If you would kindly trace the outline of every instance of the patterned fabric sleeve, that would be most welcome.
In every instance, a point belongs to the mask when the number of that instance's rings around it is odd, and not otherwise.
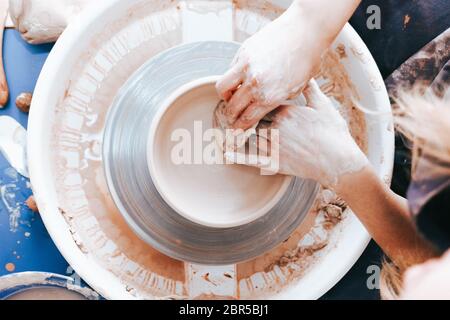
[[[448,87],[450,74],[450,63],[450,28],[449,28],[403,64],[385,81],[391,98],[396,98],[399,90],[409,90],[418,85],[425,87],[429,87],[433,88],[434,92],[442,97]]]
[[[418,162],[420,165],[415,169],[416,179],[410,183],[411,171],[411,158],[410,149],[401,136],[397,134],[395,165],[393,184],[394,189],[408,188],[407,195],[411,211],[421,232],[439,248],[444,252],[450,245],[450,177],[446,176],[434,177],[429,176],[434,166],[438,164],[422,156]],[[408,91],[419,87],[423,90],[431,91],[437,96],[450,102],[450,28],[443,33],[408,60],[387,79],[386,84],[395,109],[395,101],[401,91]]]

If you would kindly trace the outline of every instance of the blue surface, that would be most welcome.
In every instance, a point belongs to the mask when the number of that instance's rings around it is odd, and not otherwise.
[[[21,214],[17,231],[11,231],[9,219],[10,215],[4,202],[0,197],[0,276],[10,274],[6,269],[6,264],[12,263],[16,267],[14,272],[31,271],[43,271],[64,274],[68,271],[68,265],[54,245],[43,224],[39,215],[31,212],[23,202],[32,194],[26,179],[20,177],[16,187],[10,185],[9,190],[11,194],[15,194],[15,202],[19,203]],[[15,106],[15,99],[21,92],[33,92],[40,71],[53,45],[32,46],[23,41],[15,30],[7,29],[5,35],[3,56],[10,92],[10,100],[5,108],[0,110],[0,115],[8,115],[13,117],[27,128],[28,115],[19,111]],[[0,186],[4,187],[14,181],[8,163],[0,154]]]

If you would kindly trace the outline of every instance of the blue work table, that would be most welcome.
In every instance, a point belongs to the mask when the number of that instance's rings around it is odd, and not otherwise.
[[[68,270],[68,265],[53,243],[45,228],[39,215],[31,211],[24,203],[32,193],[27,180],[19,176],[15,178],[12,170],[6,160],[0,154],[0,184],[10,195],[15,194],[15,202],[19,203],[20,215],[15,230],[11,230],[10,219],[11,213],[4,201],[12,200],[7,197],[0,198],[0,276],[8,274],[13,268],[14,272],[31,271],[46,271],[65,275]],[[8,115],[16,119],[26,128],[28,119],[28,115],[18,110],[15,105],[15,99],[21,92],[33,92],[38,76],[52,45],[32,46],[23,41],[15,30],[7,29],[5,33],[3,58],[10,91],[10,98],[6,107],[0,110],[0,115]]]

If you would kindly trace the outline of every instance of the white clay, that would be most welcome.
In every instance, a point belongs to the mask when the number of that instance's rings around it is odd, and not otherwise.
[[[225,114],[226,107],[226,103],[222,100],[217,106],[214,112],[213,119],[213,126],[219,130],[220,130],[221,134],[216,136],[216,140],[219,146],[224,153],[228,151],[237,151],[245,146],[252,134],[256,132],[257,123],[251,128],[247,130],[237,130],[233,128],[232,124],[228,123],[228,120]]]
[[[24,127],[13,118],[9,116],[0,116],[0,152],[12,167],[23,176],[28,177],[28,169],[26,156],[27,136],[27,132]]]
[[[81,11],[93,1],[86,0],[9,0],[10,4],[10,16],[16,28],[21,34],[26,41],[32,44],[38,44],[52,42],[56,41],[75,15]]]
[[[9,9],[8,12],[8,13],[5,24],[5,28],[14,28],[14,25],[12,21],[11,17],[9,13]]]
[[[213,227],[230,227],[248,223],[263,215],[278,202],[290,183],[290,178],[278,175],[262,176],[259,169],[250,167],[223,163],[223,157],[222,151],[219,147],[214,155],[220,156],[222,163],[215,162],[216,158],[204,156],[199,163],[174,163],[174,149],[182,140],[173,141],[173,133],[185,128],[193,139],[190,160],[196,161],[195,150],[196,134],[204,135],[213,128],[212,115],[219,100],[214,86],[214,82],[193,88],[177,98],[159,120],[155,116],[154,135],[150,135],[149,148],[150,170],[154,181],[160,193],[173,208],[187,218],[201,224]],[[207,143],[205,139],[201,148],[204,154],[212,154],[207,152],[207,146],[217,146],[213,133]],[[201,132],[195,123],[202,124]]]
[[[23,291],[13,295],[6,300],[87,300],[81,294],[65,289],[57,287],[44,287],[40,288],[34,288]]]

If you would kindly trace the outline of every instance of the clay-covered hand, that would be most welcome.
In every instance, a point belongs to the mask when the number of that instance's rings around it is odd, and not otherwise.
[[[222,99],[228,103],[226,113],[228,122],[236,129],[247,129],[255,125],[266,115],[274,109],[299,95],[307,83],[320,68],[321,56],[329,45],[328,40],[323,40],[313,32],[316,23],[310,14],[306,14],[304,9],[294,3],[285,13],[244,42],[233,62],[231,68],[217,83],[217,90]]]
[[[255,164],[269,171],[315,180],[327,187],[332,187],[337,184],[340,176],[361,170],[368,164],[368,159],[358,146],[350,133],[347,123],[336,108],[333,103],[320,89],[315,81],[311,80],[304,92],[307,101],[306,106],[282,106],[270,114],[271,122],[266,128],[258,127],[260,136],[257,142],[259,158],[257,162],[247,155],[240,154],[226,153],[226,157],[229,161],[242,164]],[[261,138],[265,138],[269,143],[261,143]],[[267,165],[270,159],[271,165]]]

